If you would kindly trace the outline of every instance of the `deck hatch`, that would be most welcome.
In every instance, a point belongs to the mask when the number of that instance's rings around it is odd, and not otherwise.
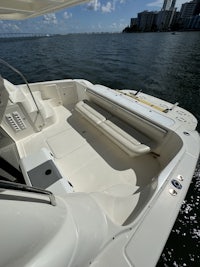
[[[32,185],[36,187],[38,187],[44,189],[48,188],[50,186],[63,177],[61,175],[60,173],[56,167],[52,160],[49,160],[28,171],[28,175]]]

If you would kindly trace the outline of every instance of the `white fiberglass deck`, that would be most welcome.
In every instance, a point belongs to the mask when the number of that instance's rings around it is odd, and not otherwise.
[[[53,154],[57,165],[63,174],[70,182],[73,186],[75,191],[87,192],[102,191],[119,184],[125,184],[133,186],[133,193],[138,187],[142,186],[142,187],[149,183],[153,177],[158,174],[159,168],[158,161],[154,158],[152,154],[148,154],[141,157],[132,158],[127,155],[100,132],[96,129],[76,112],[72,113],[60,105],[59,107],[56,107],[57,117],[59,120],[56,124],[48,128],[42,132],[26,139],[23,145],[25,155],[36,152],[41,146],[49,149]]]
[[[148,202],[157,188],[160,173],[175,155],[182,145],[180,138],[175,134],[149,119],[145,119],[144,114],[140,115],[137,110],[139,104],[137,100],[105,87],[93,85],[86,81],[78,81],[64,80],[60,82],[41,83],[30,85],[34,96],[38,103],[41,116],[37,116],[37,110],[24,85],[18,88],[6,81],[5,84],[9,92],[12,103],[8,103],[2,125],[4,130],[15,140],[19,156],[19,161],[16,156],[16,167],[19,162],[27,184],[47,189],[58,195],[67,194],[72,191],[71,184],[74,192],[88,193],[105,212],[112,221],[120,225],[126,223],[127,219],[132,221]],[[56,179],[52,178],[49,183],[43,183],[47,178],[45,171],[41,169],[44,163],[50,160],[54,164],[53,171],[58,172],[60,178]],[[26,124],[26,128],[16,132],[8,118],[16,115]],[[29,177],[34,171],[37,183]],[[148,104],[148,108],[144,106],[145,110],[153,114],[152,109]],[[48,158],[41,156],[44,148]],[[166,114],[159,113],[165,122]],[[5,158],[9,158],[9,153],[4,153]],[[40,156],[44,159],[40,162]]]
[[[152,186],[160,170],[160,166],[155,156],[151,153],[133,158],[129,156],[92,125],[83,118],[75,111],[70,111],[61,106],[55,107],[58,119],[57,123],[39,133],[35,134],[23,141],[22,145],[25,157],[37,152],[41,147],[45,147],[52,152],[57,166],[62,174],[73,186],[74,192],[86,192],[91,194],[108,213],[115,213],[110,217],[115,222],[121,224],[126,220],[138,203],[140,198],[140,194],[145,188],[152,192]],[[113,205],[118,206],[119,211],[113,211]],[[122,211],[126,211],[124,215]]]

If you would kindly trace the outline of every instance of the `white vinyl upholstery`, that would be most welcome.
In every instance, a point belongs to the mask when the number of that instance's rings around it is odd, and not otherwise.
[[[76,104],[76,105],[75,109],[85,118],[97,128],[105,135],[114,143],[130,156],[132,157],[148,153],[150,151],[150,147],[144,144],[142,144],[132,136],[126,132],[107,118],[107,116],[102,115],[98,110],[91,106],[85,101],[81,101]]]

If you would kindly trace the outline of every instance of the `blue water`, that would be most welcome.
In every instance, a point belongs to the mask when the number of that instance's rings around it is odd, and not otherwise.
[[[113,88],[124,88],[141,89],[145,92],[164,99],[173,103],[178,102],[183,107],[190,111],[200,120],[200,32],[181,32],[174,35],[167,33],[146,33],[124,34],[95,34],[71,35],[41,38],[4,40],[0,40],[0,57],[19,69],[26,77],[30,83],[31,82],[69,78],[82,78],[90,80],[93,83],[98,83],[106,85]],[[199,162],[186,198],[183,204],[179,215],[158,263],[157,267],[166,266],[190,266],[188,267],[200,266],[200,213],[199,209],[200,201],[200,162]],[[3,66],[0,66],[1,75],[16,84],[23,83],[22,79]],[[200,125],[198,129],[200,132]]]

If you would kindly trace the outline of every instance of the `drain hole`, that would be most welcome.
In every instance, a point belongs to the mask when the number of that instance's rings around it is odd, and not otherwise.
[[[182,185],[180,184],[181,183],[176,180],[174,178],[171,182],[173,186],[177,188],[177,189],[181,189],[182,187]]]
[[[47,169],[45,172],[45,175],[50,175],[52,173],[51,169]]]

